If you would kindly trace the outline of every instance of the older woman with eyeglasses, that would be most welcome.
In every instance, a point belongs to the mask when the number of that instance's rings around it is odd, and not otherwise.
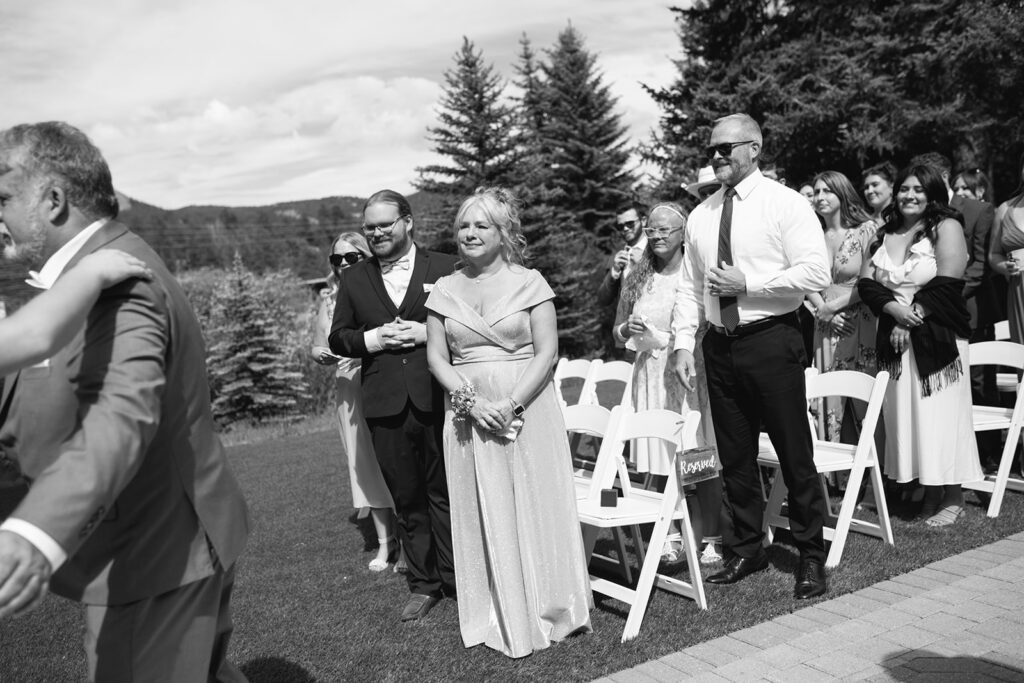
[[[715,443],[705,381],[697,381],[694,392],[688,392],[683,386],[669,361],[673,347],[672,317],[683,254],[682,249],[687,212],[675,202],[657,203],[650,211],[644,231],[648,241],[643,254],[625,281],[622,295],[628,314],[627,321],[614,328],[614,334],[630,349],[636,351],[632,388],[633,405],[636,410],[663,408],[678,411],[697,410],[702,414],[698,437],[701,445]],[[695,485],[699,503],[692,511],[698,537],[703,536],[704,548],[701,561],[705,565],[719,561],[721,540],[719,524],[722,494],[720,479],[715,478]],[[669,475],[673,454],[658,444],[637,442],[633,454],[637,470],[661,477]],[[672,535],[662,553],[667,561],[679,560],[681,550],[681,536]],[[698,374],[703,374],[703,364],[698,360]]]
[[[376,459],[370,434],[363,415],[361,400],[360,369],[361,363],[359,359],[341,357],[332,353],[328,345],[327,338],[332,324],[342,271],[369,258],[371,254],[366,238],[355,232],[343,232],[332,243],[329,258],[331,271],[327,277],[327,287],[322,290],[312,350],[313,360],[322,365],[335,366],[336,405],[342,449],[347,459],[353,506],[361,510],[368,509],[377,534],[379,545],[376,556],[369,562],[369,570],[379,572],[387,569],[389,561],[397,560],[395,571],[403,571],[404,561],[398,558],[399,546],[394,534],[393,502]]]

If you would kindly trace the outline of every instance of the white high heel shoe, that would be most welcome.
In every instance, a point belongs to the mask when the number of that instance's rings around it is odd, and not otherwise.
[[[381,572],[387,569],[389,562],[392,557],[396,553],[396,549],[390,547],[390,543],[395,541],[395,535],[384,538],[378,538],[379,547],[378,552],[378,556],[369,562],[368,567],[371,572]],[[384,556],[380,557],[383,550]]]

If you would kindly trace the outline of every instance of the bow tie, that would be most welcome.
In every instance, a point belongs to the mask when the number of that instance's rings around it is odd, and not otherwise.
[[[410,266],[409,259],[406,257],[395,261],[389,262],[381,261],[380,264],[382,274],[386,274],[396,269],[399,270],[409,270]]]

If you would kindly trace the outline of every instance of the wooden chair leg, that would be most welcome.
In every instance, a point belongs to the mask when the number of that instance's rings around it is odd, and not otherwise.
[[[643,561],[637,585],[626,621],[621,641],[625,642],[635,637],[638,633],[642,623],[655,581],[660,556],[658,552],[651,551],[647,553]],[[656,522],[649,544],[651,548],[661,548],[665,541],[671,521],[671,516],[663,515]]]
[[[889,545],[894,545],[894,539],[884,486],[884,479],[881,472],[877,451],[874,452],[874,463],[869,469],[869,476],[874,488],[875,502],[876,511],[879,518],[879,526],[883,541]],[[872,446],[873,452],[875,449],[874,444]]]
[[[1009,430],[1001,456],[988,509],[987,516],[993,518],[998,517],[1012,466],[1016,446],[1020,439],[1021,428],[1016,425]]]
[[[850,470],[846,490],[835,525],[833,537],[825,564],[826,568],[833,568],[837,566],[841,558],[849,532],[858,493],[863,478],[864,468],[859,466]]]
[[[703,610],[707,609],[707,602],[702,579],[698,554],[698,539],[695,538],[687,506],[683,500],[681,525],[684,549],[686,553],[688,571],[691,585],[696,595],[696,601],[699,608]]]
[[[633,581],[632,574],[632,569],[626,549],[624,539],[624,534],[622,528],[617,527],[612,530],[616,540],[618,552],[623,578],[627,584],[631,585]]]

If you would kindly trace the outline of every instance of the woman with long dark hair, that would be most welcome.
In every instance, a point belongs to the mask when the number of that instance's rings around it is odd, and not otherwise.
[[[870,246],[858,287],[862,298],[879,318],[876,346],[877,367],[891,374],[883,408],[886,433],[885,474],[900,483],[918,480],[926,489],[921,513],[930,527],[950,526],[965,514],[961,483],[984,479],[973,429],[968,352],[969,316],[963,296],[963,273],[969,257],[957,213],[949,208],[946,186],[938,172],[929,166],[912,165],[898,174],[896,204],[884,213],[887,220]]]
[[[991,183],[986,175],[978,168],[958,172],[952,179],[951,188],[955,195],[986,202],[993,203],[993,192]]]
[[[852,184],[846,176],[836,171],[825,171],[814,177],[814,208],[822,221],[831,264],[832,285],[821,292],[810,294],[807,298],[814,311],[816,321],[814,342],[815,362],[819,371],[852,370],[875,374],[874,347],[875,318],[867,307],[862,304],[856,286],[866,248],[878,228],[863,206]],[[826,426],[828,439],[839,441],[845,414],[844,405],[838,401],[829,401],[827,405]],[[848,438],[854,434],[847,430]]]

